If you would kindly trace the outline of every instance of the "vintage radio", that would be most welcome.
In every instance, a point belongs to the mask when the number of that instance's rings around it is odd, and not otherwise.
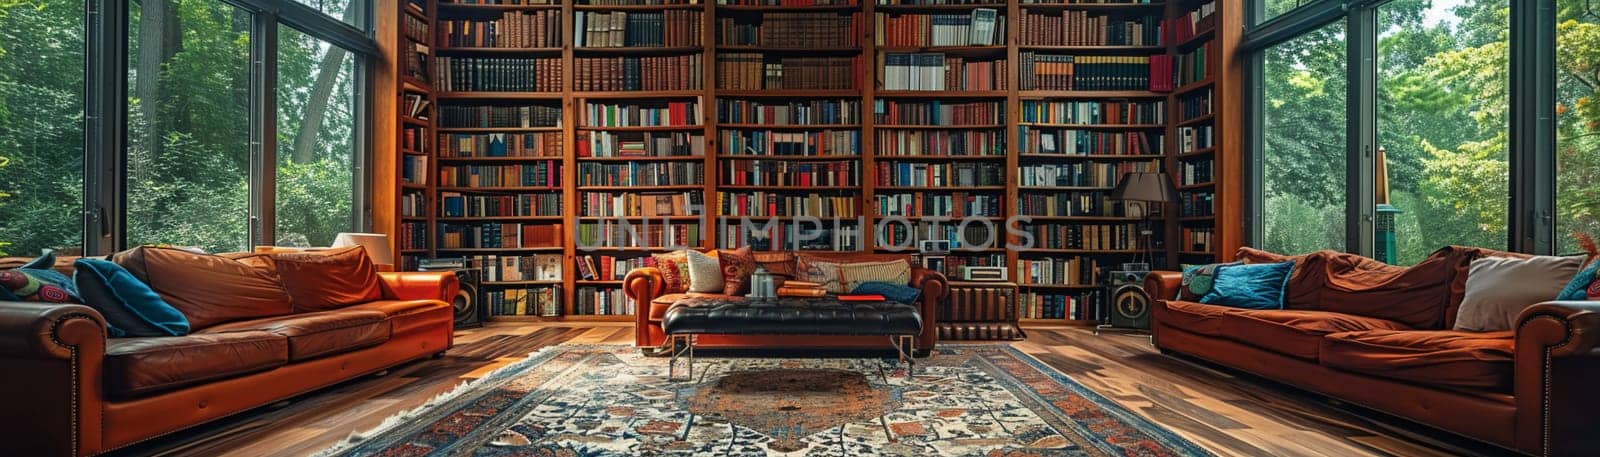
[[[965,281],[986,281],[1003,282],[1008,280],[1007,268],[998,266],[960,266],[961,279]]]

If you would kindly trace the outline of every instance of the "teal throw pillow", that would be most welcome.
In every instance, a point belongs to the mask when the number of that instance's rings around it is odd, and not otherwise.
[[[1287,282],[1294,267],[1294,262],[1222,265],[1217,270],[1211,290],[1199,299],[1201,303],[1251,309],[1282,309]]]
[[[189,322],[183,314],[166,302],[148,286],[123,267],[107,260],[91,258],[81,258],[74,262],[76,283],[84,299],[84,303],[100,312],[106,321],[110,337],[180,336],[188,334],[190,330]]]
[[[1577,300],[1589,300],[1600,299],[1600,281],[1597,281],[1597,270],[1600,270],[1600,260],[1596,260],[1578,273],[1557,296],[1556,300],[1572,301]]]
[[[851,293],[854,294],[874,294],[883,296],[888,300],[908,304],[914,304],[920,296],[921,289],[896,284],[881,282],[866,282],[855,288]]]
[[[52,269],[55,261],[54,254],[48,253],[16,269],[0,271],[0,300],[55,303],[81,303],[78,292],[72,280],[65,275]]]
[[[1185,265],[1178,293],[1175,299],[1183,301],[1197,301],[1202,297],[1208,294],[1213,289],[1216,275],[1220,269],[1226,266],[1241,265],[1238,261],[1229,263],[1223,263],[1199,265]]]

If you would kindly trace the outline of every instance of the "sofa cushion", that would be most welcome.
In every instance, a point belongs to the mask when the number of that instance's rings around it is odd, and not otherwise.
[[[735,296],[730,295],[710,293],[701,293],[689,292],[687,293],[678,293],[666,294],[656,297],[651,301],[649,311],[649,320],[654,321],[660,321],[671,306],[679,300],[686,298],[732,298]]]
[[[1514,367],[1513,358],[1515,339],[1513,331],[1489,332],[1368,330],[1329,334],[1324,337],[1320,351],[1320,363],[1328,367],[1370,375],[1413,382],[1425,385],[1485,389],[1510,393]]]
[[[112,338],[107,340],[104,369],[105,387],[111,396],[117,398],[135,397],[196,384],[239,376],[284,365],[289,359],[289,342],[284,336],[262,331],[239,331],[234,332],[177,336],[126,338]]]
[[[347,310],[343,309],[228,323],[206,329],[202,333],[210,334],[243,331],[263,331],[288,338],[290,361],[303,361],[326,355],[341,353],[380,344],[391,336],[391,326],[385,313],[374,310]]]
[[[291,314],[291,297],[269,262],[248,263],[220,256],[195,253],[179,249],[145,246],[113,254],[110,259],[150,286],[163,300],[184,314],[194,331],[225,322]]]
[[[329,310],[381,299],[383,294],[375,267],[361,245],[331,250],[274,252],[267,254],[293,300],[293,306],[296,312]],[[248,256],[256,262],[269,260],[258,256]]]
[[[1165,301],[1165,306],[1156,306],[1153,310],[1153,318],[1168,326],[1174,327],[1188,332],[1210,336],[1220,336],[1223,331],[1222,318],[1226,315],[1245,311],[1241,309],[1217,305],[1211,305],[1185,301]]]
[[[454,309],[450,304],[435,300],[378,300],[342,308],[344,310],[366,310],[382,312],[391,323],[391,334],[396,335],[437,322],[453,322]],[[435,313],[442,314],[443,318],[433,315]]]
[[[1333,333],[1367,330],[1409,330],[1408,326],[1395,322],[1376,318],[1322,311],[1288,310],[1243,310],[1222,316],[1220,336],[1282,354],[1309,360],[1316,360],[1323,336]]]

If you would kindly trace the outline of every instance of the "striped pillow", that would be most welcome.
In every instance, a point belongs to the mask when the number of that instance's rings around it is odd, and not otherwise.
[[[909,286],[911,266],[907,260],[898,260],[867,262],[837,263],[801,258],[799,275],[801,280],[822,284],[828,292],[838,294],[848,293],[863,284],[870,282],[878,282]]]

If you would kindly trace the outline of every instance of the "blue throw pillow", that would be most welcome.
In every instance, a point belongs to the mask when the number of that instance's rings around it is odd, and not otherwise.
[[[54,253],[47,253],[16,269],[0,271],[0,300],[55,303],[81,303],[78,292],[71,279],[54,269],[55,257]]]
[[[189,322],[183,314],[166,302],[147,285],[121,266],[103,259],[82,258],[75,261],[75,279],[85,304],[99,311],[106,320],[109,335],[113,337],[180,336],[188,334],[190,329]]]
[[[855,294],[871,294],[882,295],[888,300],[906,304],[914,304],[920,296],[921,289],[896,284],[881,282],[867,282],[861,284],[850,293]]]
[[[1286,286],[1294,267],[1294,262],[1224,265],[1218,268],[1211,290],[1199,299],[1201,303],[1252,309],[1282,309]]]
[[[1580,271],[1565,287],[1556,298],[1556,300],[1588,300],[1590,296],[1588,292],[1591,286],[1595,281],[1597,274],[1597,270],[1600,270],[1600,260],[1591,262],[1589,266]]]

